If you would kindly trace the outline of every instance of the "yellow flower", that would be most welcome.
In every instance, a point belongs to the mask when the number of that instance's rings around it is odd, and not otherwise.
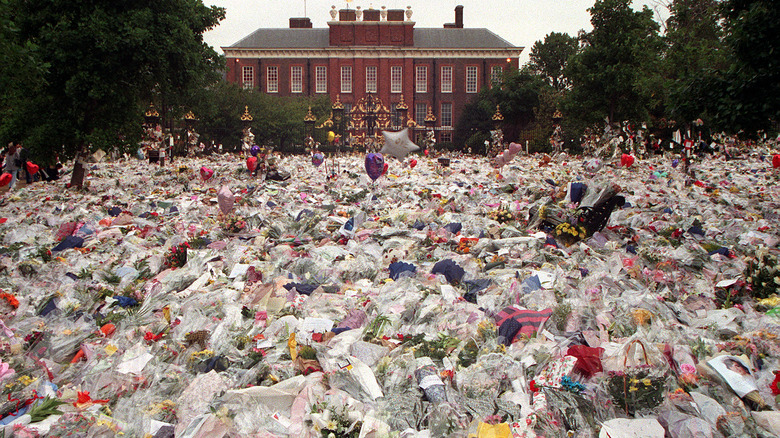
[[[629,392],[635,392],[639,389],[637,387],[632,385],[632,386],[629,387]]]
[[[646,386],[651,386],[652,382],[649,378],[646,378],[642,380],[642,383]]]

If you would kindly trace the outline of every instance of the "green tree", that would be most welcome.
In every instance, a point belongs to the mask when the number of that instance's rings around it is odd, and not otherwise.
[[[36,156],[50,155],[53,146],[61,146],[65,156],[72,156],[81,149],[89,146],[109,149],[135,145],[140,136],[140,124],[144,107],[153,100],[166,105],[217,79],[223,60],[213,49],[204,43],[202,34],[217,25],[224,17],[224,9],[205,6],[201,0],[133,1],[94,0],[75,2],[64,0],[37,2],[26,0],[6,0],[11,13],[10,18],[18,27],[15,43],[22,46],[34,45],[37,49],[37,64],[47,67],[39,82],[24,87],[25,99],[16,99],[9,112],[13,118],[8,124]]]
[[[498,106],[504,118],[501,128],[506,142],[517,141],[519,133],[534,120],[534,108],[538,106],[540,90],[548,87],[541,76],[533,74],[526,69],[508,71],[504,76],[500,85],[482,89],[478,95],[464,107],[464,111],[455,129],[455,146],[462,148],[471,148],[473,152],[484,152],[484,141],[488,139],[490,130],[494,129],[494,124],[492,117]]]
[[[12,15],[12,6],[10,0],[0,0],[0,51],[3,55],[3,60],[0,64],[0,129],[5,140],[20,140],[13,134],[18,130],[14,116],[15,109],[20,101],[24,100],[31,90],[35,90],[42,83],[42,76],[48,66],[38,59],[38,47],[32,42],[19,39],[19,29]]]
[[[529,57],[529,61],[528,66],[532,72],[542,76],[554,90],[561,91],[569,87],[570,82],[565,73],[567,63],[570,57],[576,53],[578,48],[578,42],[577,38],[564,33],[559,33],[553,32],[545,36],[544,41],[536,41],[532,47]]]
[[[724,44],[724,32],[720,23],[722,19],[718,0],[674,0],[670,7],[670,16],[666,23],[666,33],[664,37],[666,44],[663,60],[663,68],[665,79],[665,86],[661,88],[669,93],[666,99],[666,112],[672,119],[689,122],[700,117],[707,118],[707,99],[703,96],[697,96],[693,91],[703,76],[727,69],[729,65],[730,51]]]
[[[659,34],[659,26],[653,19],[653,12],[645,6],[640,12],[632,10],[630,0],[597,0],[589,10],[593,30],[581,36],[584,47],[570,59],[566,72],[572,83],[572,88],[566,97],[567,113],[578,117],[589,123],[599,122],[606,117],[611,121],[628,120],[643,120],[648,117],[650,108],[654,105],[652,84],[658,82],[652,78],[658,75],[658,66],[662,44]]]
[[[722,98],[715,112],[715,122],[734,131],[741,129],[749,133],[768,128],[780,117],[780,49],[780,2],[769,0],[727,0],[723,3],[726,31],[726,40],[733,51],[735,59],[731,69],[722,76],[725,94]]]

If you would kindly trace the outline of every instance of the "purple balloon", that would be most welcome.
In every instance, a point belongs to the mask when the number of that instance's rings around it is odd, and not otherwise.
[[[679,163],[679,159],[673,159],[672,162],[672,167],[675,168],[677,167]]]
[[[324,156],[322,153],[318,152],[313,154],[311,159],[312,163],[315,167],[319,167],[324,161]]]
[[[250,152],[252,156],[257,156],[260,152],[260,148],[258,145],[254,145],[250,148]]]
[[[370,153],[366,155],[365,161],[365,165],[366,171],[369,177],[374,181],[379,178],[382,174],[384,169],[384,159],[382,154],[376,153]]]

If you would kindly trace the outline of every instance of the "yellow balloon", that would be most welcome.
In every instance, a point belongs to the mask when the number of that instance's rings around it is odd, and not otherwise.
[[[327,140],[328,142],[332,142],[335,138],[335,133],[333,131],[329,131],[327,135]]]

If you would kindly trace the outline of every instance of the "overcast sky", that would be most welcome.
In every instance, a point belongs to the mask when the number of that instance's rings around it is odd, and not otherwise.
[[[528,53],[535,42],[551,32],[561,32],[575,36],[580,29],[591,31],[589,9],[595,0],[389,0],[377,1],[355,0],[350,1],[316,0],[204,0],[204,4],[220,6],[226,8],[226,18],[218,27],[204,35],[205,41],[221,53],[220,47],[232,45],[258,28],[289,28],[289,17],[310,17],[315,28],[327,28],[331,6],[335,5],[339,9],[347,7],[354,9],[357,5],[364,9],[372,8],[404,9],[411,5],[415,27],[442,27],[444,23],[454,22],[454,8],[458,5],[464,5],[464,28],[487,28],[514,45],[524,47],[521,64],[527,61]],[[662,5],[666,0],[633,0],[634,9],[640,9],[647,4],[655,13],[656,19],[667,16],[666,10]]]

